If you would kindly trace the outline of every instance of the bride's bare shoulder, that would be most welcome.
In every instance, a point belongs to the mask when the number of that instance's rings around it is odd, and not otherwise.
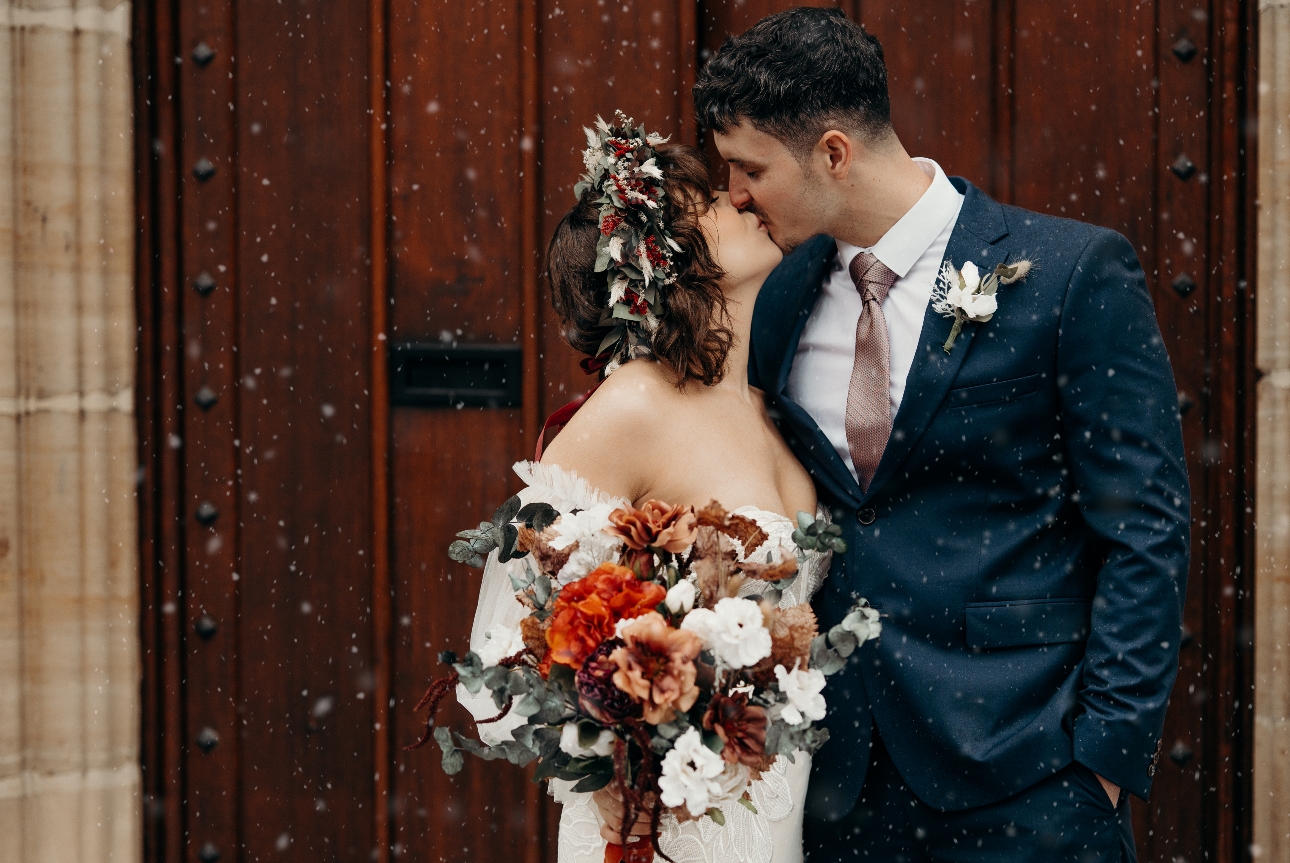
[[[601,491],[635,500],[648,483],[650,466],[657,463],[651,450],[658,442],[659,417],[663,416],[683,398],[662,367],[651,361],[635,360],[620,367],[602,383],[545,449],[542,460],[576,472]]]

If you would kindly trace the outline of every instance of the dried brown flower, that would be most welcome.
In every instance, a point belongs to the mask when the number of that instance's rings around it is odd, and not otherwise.
[[[539,620],[533,616],[526,616],[520,623],[521,634],[526,647],[539,662],[544,658],[547,650],[546,637],[547,623]]]
[[[739,541],[743,548],[745,556],[750,555],[770,538],[758,525],[755,521],[743,516],[729,513],[715,500],[696,512],[697,524],[701,527],[705,526],[714,528],[727,536]]]
[[[612,527],[605,529],[609,533],[621,537],[629,548],[636,550],[655,548],[679,554],[692,544],[695,537],[696,517],[692,506],[671,506],[658,500],[650,500],[639,509],[629,506],[614,510],[609,517]]]
[[[764,752],[768,718],[765,710],[758,706],[749,704],[747,692],[737,692],[730,695],[716,693],[703,718],[703,728],[715,731],[724,744],[721,754],[725,761],[732,764],[741,763],[751,767],[760,765]]]
[[[745,578],[734,570],[736,554],[731,540],[711,526],[699,527],[691,553],[691,569],[696,578],[696,586],[702,600],[699,604],[703,607],[713,607],[719,599],[734,596]]]
[[[567,563],[571,555],[579,547],[576,542],[562,550],[553,549],[548,543],[557,536],[550,527],[540,533],[522,525],[518,530],[517,546],[520,550],[530,552],[540,571],[554,579]]]
[[[798,570],[796,555],[786,550],[781,546],[780,556],[782,560],[778,563],[758,563],[751,561],[740,562],[735,565],[736,569],[748,577],[762,581],[773,582],[782,580],[794,576]]]
[[[776,681],[774,671],[775,665],[783,665],[790,670],[798,660],[805,668],[810,655],[810,646],[818,631],[817,619],[808,605],[799,605],[782,609],[770,607],[763,603],[766,625],[772,637],[772,651],[770,656],[760,662],[749,671],[756,685],[765,687]]]

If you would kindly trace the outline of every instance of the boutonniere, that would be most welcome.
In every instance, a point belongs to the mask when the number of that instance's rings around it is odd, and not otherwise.
[[[955,270],[949,260],[944,263],[933,294],[933,310],[954,321],[950,334],[943,347],[945,353],[949,354],[966,321],[983,323],[990,321],[998,307],[997,293],[1000,285],[1010,285],[1025,278],[1032,268],[1030,260],[1021,260],[1010,265],[1000,263],[994,270],[983,277],[978,267],[970,261],[966,262],[961,270]]]

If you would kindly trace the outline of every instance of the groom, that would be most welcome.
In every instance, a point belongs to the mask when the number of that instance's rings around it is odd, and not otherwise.
[[[697,111],[729,165],[731,202],[758,215],[787,256],[756,302],[750,377],[772,400],[787,439],[814,477],[849,546],[814,601],[823,630],[841,621],[856,596],[865,596],[884,616],[881,642],[859,649],[828,687],[830,740],[816,756],[807,802],[806,845],[810,861],[1134,861],[1128,797],[1149,795],[1169,693],[1176,674],[1189,546],[1189,498],[1174,380],[1138,260],[1130,243],[1112,231],[1003,206],[930,160],[908,157],[891,125],[886,71],[879,42],[836,10],[800,9],[771,16],[723,46],[694,87]],[[1024,279],[999,288],[993,318],[968,322],[950,346],[951,321],[931,306],[943,262],[960,271],[970,261],[984,274],[1028,259],[1033,265]]]

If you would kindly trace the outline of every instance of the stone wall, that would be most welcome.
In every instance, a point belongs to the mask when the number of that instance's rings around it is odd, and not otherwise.
[[[135,482],[132,162],[129,5],[115,0],[73,5],[66,0],[0,0],[0,861],[67,863],[78,861],[134,861],[140,858],[138,575]]]
[[[1290,861],[1290,567],[1290,0],[1259,0],[1258,267],[1256,289],[1258,320],[1257,364],[1263,375],[1258,384],[1258,462],[1256,510],[1257,528],[1255,700],[1254,809],[1254,848],[1257,859]]]

